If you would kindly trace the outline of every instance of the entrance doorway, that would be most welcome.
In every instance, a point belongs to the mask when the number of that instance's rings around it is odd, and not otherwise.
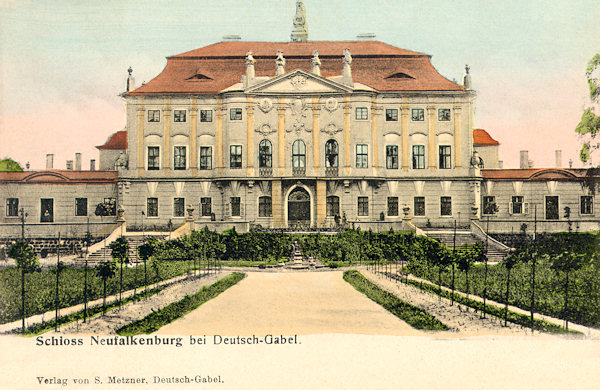
[[[311,218],[311,212],[310,197],[307,191],[302,188],[296,188],[288,195],[288,223],[289,227],[306,227],[310,226]]]

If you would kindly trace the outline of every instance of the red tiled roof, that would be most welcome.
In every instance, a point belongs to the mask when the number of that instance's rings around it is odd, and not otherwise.
[[[598,176],[594,171],[586,169],[545,168],[529,168],[525,169],[482,169],[481,172],[483,178],[489,180],[538,181],[556,180],[559,181],[563,180],[572,181],[598,180]]]
[[[129,95],[174,94],[215,94],[241,81],[241,76],[245,74],[245,60],[247,51],[251,51],[256,60],[255,71],[257,77],[275,76],[275,59],[277,50],[282,50],[286,59],[286,71],[298,69],[310,72],[312,54],[313,50],[318,50],[321,61],[321,73],[323,77],[341,76],[343,49],[349,49],[353,57],[352,68],[353,80],[380,91],[465,91],[462,86],[448,80],[438,73],[431,63],[429,55],[402,49],[377,41],[310,41],[303,42],[221,42],[167,58],[166,67],[159,75],[146,84],[129,93]],[[386,78],[397,73],[405,73],[412,78],[390,79]],[[210,79],[188,79],[197,74],[202,74]]]
[[[95,147],[98,149],[123,149],[123,150],[127,149],[127,132],[124,130],[115,133],[111,135],[108,139],[105,144]]]
[[[473,132],[473,137],[474,145],[477,146],[494,146],[499,145],[499,142],[491,137],[489,133],[485,130],[481,129],[474,129]]]
[[[115,171],[88,171],[66,170],[45,170],[43,171],[7,172],[0,172],[0,182],[14,182],[38,184],[112,184],[117,182],[119,174]]]

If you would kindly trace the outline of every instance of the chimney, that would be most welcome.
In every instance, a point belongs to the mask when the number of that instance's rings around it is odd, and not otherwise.
[[[534,168],[534,161],[532,160],[528,160],[528,168]]]
[[[67,160],[66,163],[66,169],[69,170],[73,170],[73,160]]]
[[[372,33],[361,33],[356,36],[357,40],[367,41],[371,41],[375,40],[376,36],[376,34]]]
[[[95,171],[95,165],[96,161],[95,159],[91,159],[90,162],[90,171]]]
[[[76,153],[75,156],[75,170],[81,171],[82,165],[81,153]]]
[[[528,150],[523,150],[521,151],[520,152],[520,168],[522,169],[529,168]]]
[[[503,169],[503,160],[498,160],[497,164],[497,168],[499,169]]]
[[[562,150],[555,150],[555,162],[556,168],[561,168],[562,166]]]
[[[47,154],[46,157],[46,169],[51,170],[49,169],[53,169],[53,161],[54,155],[52,154]]]
[[[241,36],[239,35],[224,35],[222,38],[223,41],[241,41]]]

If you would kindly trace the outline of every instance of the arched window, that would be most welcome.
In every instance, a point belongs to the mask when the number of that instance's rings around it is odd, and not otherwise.
[[[326,212],[327,216],[335,217],[336,216],[340,217],[339,197],[337,196],[327,196],[326,201]]]
[[[270,141],[264,138],[259,144],[259,168],[272,168],[272,145]]]
[[[296,140],[292,146],[292,168],[305,168],[306,164],[306,150],[305,143],[301,140]]]
[[[325,167],[338,167],[338,144],[335,140],[331,139],[326,142],[325,147]]]

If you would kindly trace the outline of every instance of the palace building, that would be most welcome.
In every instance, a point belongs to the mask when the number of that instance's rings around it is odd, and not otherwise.
[[[104,194],[94,192],[85,212],[95,222],[105,222],[117,213],[96,217],[93,208],[106,200],[106,210],[123,209],[128,228],[165,230],[165,226],[179,226],[192,217],[196,226],[220,230],[234,226],[241,232],[259,225],[264,228],[316,228],[355,227],[377,231],[413,227],[450,228],[455,222],[464,227],[483,217],[489,219],[490,232],[518,232],[524,223],[539,222],[538,229],[550,231],[599,229],[594,197],[583,184],[596,179],[585,169],[534,169],[523,163],[521,169],[499,169],[498,144],[484,129],[473,129],[473,105],[475,97],[468,68],[461,84],[445,79],[432,65],[430,55],[398,48],[369,38],[352,41],[309,41],[304,8],[299,0],[291,42],[252,42],[227,40],[167,58],[165,69],[148,83],[136,87],[130,68],[126,90],[122,95],[126,105],[126,128],[112,135],[103,146],[98,146],[100,171],[87,171],[82,177],[102,179]],[[77,173],[62,174],[54,170],[36,173],[38,180],[45,176],[62,191],[54,196],[53,223],[68,222],[83,227],[75,217],[58,214],[83,213],[79,191],[67,190]],[[2,214],[4,236],[18,229],[14,201],[34,178],[10,173],[0,173],[6,207]],[[44,195],[30,201],[30,216],[43,223]]]

